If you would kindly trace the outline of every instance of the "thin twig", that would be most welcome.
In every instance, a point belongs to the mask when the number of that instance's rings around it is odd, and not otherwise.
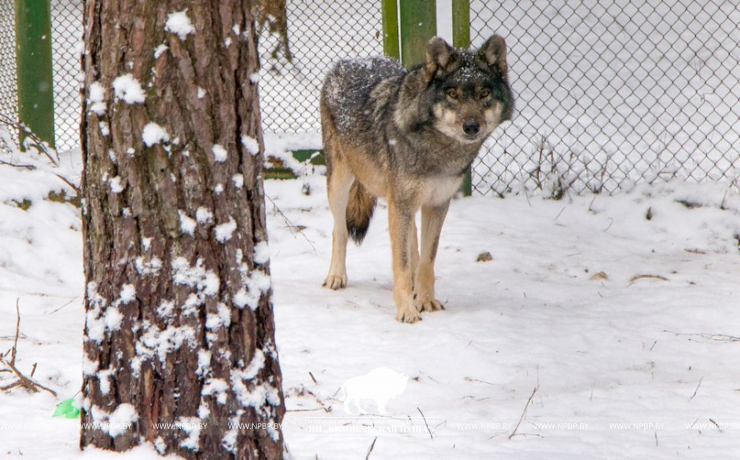
[[[61,306],[50,312],[49,314],[52,314],[57,312],[69,305],[73,302],[79,298],[79,296],[73,298]]]
[[[311,247],[316,255],[318,255],[315,247],[311,241],[303,234],[297,226],[290,221],[290,220],[284,213],[266,193],[264,196],[268,199],[273,206],[276,211],[283,219],[293,235],[295,236],[295,232],[301,234]]]
[[[15,335],[14,344],[11,349],[11,353],[10,366],[14,366],[16,359],[16,353],[19,335],[20,314],[19,313],[19,297],[16,300],[16,313],[17,317]]]
[[[375,437],[370,446],[366,455],[365,460],[368,460],[373,450],[375,444],[378,438],[376,437]]]
[[[509,440],[510,439],[517,434],[517,431],[521,423],[525,417],[526,413],[531,402],[539,387],[539,385],[534,388],[532,393],[529,397],[526,403],[519,420],[516,425],[512,432],[509,436]]]
[[[319,408],[305,409],[286,409],[286,412],[312,412],[319,411],[330,412],[324,407],[317,407]]]
[[[703,380],[703,376],[702,376],[699,381],[697,386],[694,392],[690,398],[689,400],[691,401],[696,395],[701,385]]]
[[[32,165],[22,164],[16,164],[0,160],[0,164],[12,167],[26,169],[30,170],[34,170],[38,168]]]
[[[721,342],[740,342],[740,337],[723,334],[699,333],[680,333],[667,330],[663,330],[663,332],[669,333],[673,334],[677,336],[695,336],[710,340]]]
[[[49,151],[48,144],[43,141],[29,129],[21,123],[16,122],[4,115],[0,115],[0,123],[4,124],[24,133],[26,137],[26,141],[25,144],[30,144],[47,157],[51,161],[53,165],[58,166],[59,164],[58,160],[53,157]]]
[[[419,407],[417,407],[417,409],[421,415],[424,421],[424,422],[429,434],[430,434],[430,438],[433,439],[433,436],[431,431],[428,425],[425,417],[423,413]]]

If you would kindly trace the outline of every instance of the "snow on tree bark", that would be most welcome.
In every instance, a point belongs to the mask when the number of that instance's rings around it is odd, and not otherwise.
[[[85,7],[83,68],[85,72],[82,115],[84,272],[86,277],[83,396],[81,445],[122,451],[142,443],[152,443],[160,453],[200,459],[282,459],[283,441],[279,427],[284,411],[280,369],[275,345],[268,258],[264,254],[267,241],[261,171],[263,152],[256,84],[249,77],[259,70],[252,1],[217,0],[137,2],[126,0],[86,0]],[[241,142],[245,138],[257,139],[259,150],[256,155]],[[236,429],[233,423],[255,423],[258,430]]]

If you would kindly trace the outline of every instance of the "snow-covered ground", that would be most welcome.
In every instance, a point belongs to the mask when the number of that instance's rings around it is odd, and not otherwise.
[[[324,176],[313,172],[295,181],[268,181],[266,185],[274,293],[278,343],[288,411],[282,430],[295,460],[363,459],[377,436],[370,459],[542,459],[690,458],[706,460],[740,458],[740,354],[739,275],[740,194],[722,185],[669,183],[617,195],[567,196],[559,202],[521,194],[503,199],[467,198],[454,201],[443,231],[437,265],[437,296],[446,302],[446,311],[424,314],[421,322],[411,325],[395,322],[387,219],[381,202],[364,245],[348,249],[349,287],[337,293],[320,287],[329,264],[331,219],[326,202]],[[21,314],[17,366],[26,373],[36,364],[35,378],[58,392],[58,397],[16,389],[0,393],[0,459],[128,459],[157,458],[149,447],[124,456],[78,451],[79,421],[50,417],[57,403],[78,393],[81,383],[83,313],[80,224],[75,207],[41,200],[48,190],[61,188],[61,182],[48,174],[0,166],[0,350],[4,352],[12,346],[17,298]],[[383,366],[410,376],[405,391],[387,404],[388,415],[379,416],[374,401],[362,400],[368,415],[346,414],[338,392],[344,381]],[[34,202],[25,212],[13,202],[26,198]],[[479,254],[489,251],[493,260],[477,263]],[[0,387],[9,376],[0,372]]]

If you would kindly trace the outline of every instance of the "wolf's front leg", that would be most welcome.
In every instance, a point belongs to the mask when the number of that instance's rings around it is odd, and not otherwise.
[[[412,234],[415,228],[413,221],[414,211],[403,203],[397,203],[391,198],[389,202],[389,227],[391,240],[394,283],[393,294],[397,309],[397,320],[406,323],[413,323],[421,319],[419,312],[414,305],[413,292],[413,274],[414,256],[412,251],[416,251],[416,247],[412,248],[412,244],[415,240]]]
[[[442,303],[435,298],[435,284],[434,265],[438,248],[441,231],[449,206],[449,201],[441,206],[423,206],[421,212],[422,216],[421,229],[421,252],[418,266],[415,273],[416,307],[420,311],[436,311],[444,308]]]

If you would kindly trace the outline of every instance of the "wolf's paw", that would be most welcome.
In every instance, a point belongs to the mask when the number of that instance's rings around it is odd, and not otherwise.
[[[333,290],[337,290],[346,287],[347,283],[347,275],[330,275],[324,280],[323,286]]]
[[[426,312],[432,312],[436,311],[445,310],[445,308],[442,302],[433,298],[429,298],[431,299],[424,300],[416,304],[416,307],[419,312],[425,311]]]
[[[396,318],[399,322],[411,324],[421,320],[420,313],[412,306],[407,307],[397,307],[397,314]]]

